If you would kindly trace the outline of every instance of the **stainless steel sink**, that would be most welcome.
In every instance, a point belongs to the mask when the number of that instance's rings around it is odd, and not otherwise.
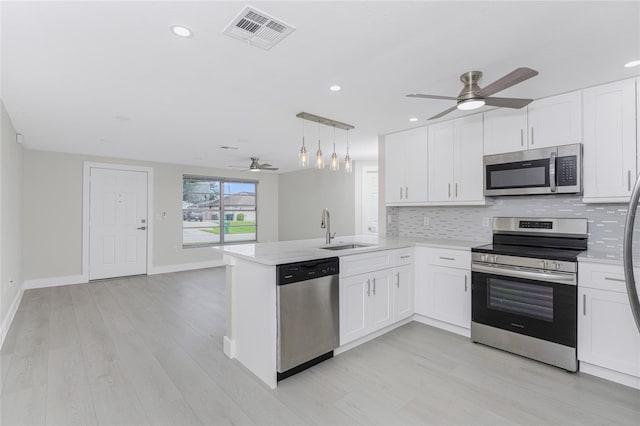
[[[368,244],[351,243],[351,244],[322,247],[322,249],[329,250],[341,250],[352,249],[369,247],[373,247],[375,245],[369,244]]]

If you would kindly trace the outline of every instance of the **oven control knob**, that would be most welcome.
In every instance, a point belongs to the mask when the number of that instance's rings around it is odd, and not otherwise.
[[[557,269],[556,270],[560,269],[560,266],[558,262],[553,262],[553,269]]]
[[[484,254],[480,256],[481,261],[483,262],[487,262],[488,260],[488,255]]]
[[[542,260],[540,261],[539,262],[539,267],[544,269],[545,267],[546,269],[546,262]]]
[[[496,263],[498,261],[498,257],[497,255],[493,255],[492,258],[491,262],[492,261],[494,263]]]

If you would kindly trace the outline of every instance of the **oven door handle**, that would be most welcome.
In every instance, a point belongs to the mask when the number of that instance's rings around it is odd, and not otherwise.
[[[472,263],[472,272],[479,272],[488,274],[518,278],[530,279],[540,281],[544,281],[572,285],[576,285],[576,275],[571,273],[557,273],[539,272],[516,269],[506,267],[488,266],[476,263]]]

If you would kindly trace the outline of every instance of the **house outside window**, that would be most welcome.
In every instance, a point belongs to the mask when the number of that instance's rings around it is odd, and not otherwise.
[[[183,247],[197,247],[246,242],[253,242],[257,240],[257,181],[226,178],[183,175],[183,190],[182,207],[183,229]]]

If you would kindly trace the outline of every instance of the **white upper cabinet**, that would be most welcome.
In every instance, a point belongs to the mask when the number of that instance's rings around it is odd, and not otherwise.
[[[454,165],[454,125],[453,121],[447,121],[429,126],[428,135],[428,185],[429,201],[448,201],[452,200],[452,187],[454,176],[453,163]]]
[[[454,148],[454,197],[456,201],[480,201],[484,200],[483,191],[483,119],[482,114],[471,115],[454,121],[454,135],[455,139]]]
[[[630,79],[583,90],[584,170],[584,202],[623,202],[628,201],[636,176],[636,79]]]
[[[484,113],[484,154],[488,155],[525,150],[528,149],[527,112],[527,107],[519,109],[502,108],[490,111]]]
[[[425,165],[427,161],[427,133],[426,126],[406,131],[390,134],[385,137],[385,200],[387,204],[418,203],[427,201],[427,171]]]
[[[532,149],[578,143],[582,143],[582,112],[581,91],[569,93],[533,101],[528,107],[528,148]]]
[[[483,144],[483,119],[481,114],[477,114],[429,126],[428,149],[428,172],[429,202],[483,202],[483,170],[482,166]]]

